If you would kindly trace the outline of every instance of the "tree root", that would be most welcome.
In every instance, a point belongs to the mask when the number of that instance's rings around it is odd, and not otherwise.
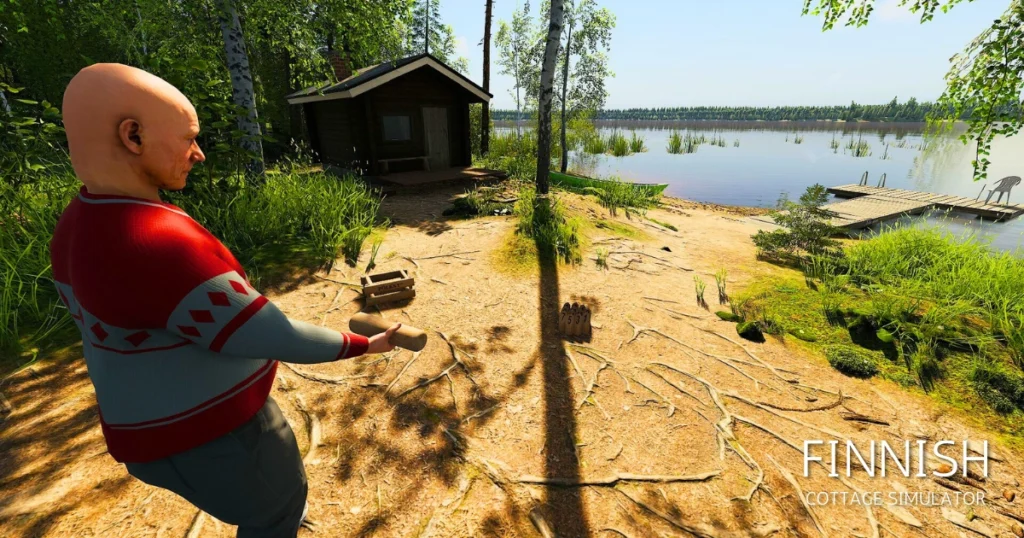
[[[699,327],[697,328],[707,333],[714,335],[731,343],[743,350],[750,358],[773,373],[778,378],[789,384],[798,382],[781,375],[778,369],[762,360],[752,353],[744,346],[738,342],[717,332]]]
[[[682,393],[687,396],[694,400],[699,404],[703,406],[706,404],[690,392],[685,389],[681,385],[674,383],[663,375],[649,367],[646,369],[663,380],[668,384]]]
[[[652,302],[653,305],[671,314],[686,317],[693,319],[706,319],[706,316],[699,316],[676,311]],[[650,301],[655,300],[646,297],[644,298]]]
[[[498,408],[501,404],[496,404],[491,407],[474,414],[470,415],[466,417],[461,420],[461,424],[465,424],[472,420],[476,419],[488,414]]]
[[[411,365],[419,358],[420,352],[414,352],[412,358],[406,363],[402,369],[396,376],[388,385],[385,391],[385,395],[389,393],[393,387]]]
[[[556,538],[550,526],[540,513],[536,506],[529,514],[529,518],[539,533],[544,538]]]
[[[334,306],[344,291],[345,287],[344,286],[340,286],[337,291],[336,295],[328,306],[323,313],[321,318],[320,325],[322,327],[324,326],[328,315],[333,309]]]
[[[755,389],[759,389],[760,383],[757,379],[751,376],[736,366],[730,363],[728,359],[704,352],[686,344],[673,337],[666,334],[655,328],[645,327],[639,326],[627,319],[627,321],[632,327],[634,331],[634,336],[625,344],[628,344],[635,340],[642,334],[646,332],[659,335],[679,345],[685,349],[689,349],[712,358],[731,368],[750,380],[754,383]],[[695,358],[684,350],[684,353],[692,359],[696,360]]]
[[[772,408],[759,403],[742,396],[734,392],[726,392],[725,395],[743,402],[760,409],[773,415],[799,425],[833,437],[837,439],[844,439],[843,435],[830,429],[817,426],[783,414]]]
[[[297,375],[308,380],[328,384],[345,384],[352,380],[374,377],[374,374],[364,374],[349,376],[345,376],[329,377],[303,371],[286,362],[282,362],[283,365]]]
[[[316,414],[309,410],[303,398],[300,394],[296,394],[294,400],[296,406],[299,411],[304,417],[308,431],[308,442],[309,446],[307,452],[302,458],[303,464],[307,465],[312,461],[317,448],[321,443],[321,438],[322,434],[320,421]]]
[[[620,488],[614,489],[639,507],[656,516],[663,521],[673,527],[701,538],[738,538],[751,536],[762,537],[771,535],[781,530],[776,526],[758,530],[751,529],[746,533],[741,534],[729,531],[715,529],[705,525],[687,523],[677,519],[670,514],[665,513],[628,494]]]
[[[445,254],[424,257],[412,258],[406,258],[415,262],[414,260],[425,260],[441,258],[448,257],[457,257],[461,255],[466,254],[479,253],[481,250],[475,250],[471,251],[464,251]]]
[[[642,382],[634,378],[634,381],[642,387],[661,398],[667,405],[669,410],[667,416],[670,417],[674,414],[676,408],[674,404],[670,399],[656,391]]]
[[[608,255],[623,254],[634,254],[649,257],[658,261],[667,266],[685,271],[691,272],[695,271],[693,269],[680,266],[673,264],[667,260],[642,251],[610,251]]]
[[[783,467],[770,455],[766,455],[767,459],[776,466],[782,476],[795,490],[798,498],[815,526],[822,536],[827,537],[828,535],[818,518],[806,501],[803,491],[796,479],[788,470]]]
[[[760,405],[783,411],[802,412],[812,412],[830,410],[842,404],[845,398],[840,390],[835,402],[816,407],[806,408],[795,408],[782,406],[768,402],[759,402]]]
[[[438,374],[415,385],[408,388],[395,396],[396,400],[414,391],[427,386],[436,381],[444,377],[448,377],[449,382],[454,384],[450,376],[450,371],[458,367],[462,369],[468,379],[476,386],[478,386],[468,367],[460,357],[460,353],[472,357],[460,350],[452,343],[446,334],[438,332],[442,339],[448,344],[453,356],[453,362]]]
[[[850,421],[864,422],[886,426],[890,426],[890,423],[884,420],[875,418],[857,413],[853,411],[847,410],[839,413],[843,420]]]
[[[640,475],[629,473],[615,472],[608,476],[590,479],[581,479],[550,477],[523,476],[516,480],[516,483],[562,487],[609,486],[613,486],[620,482],[644,482],[667,483],[706,481],[720,474],[721,469],[693,475]]]
[[[202,510],[197,510],[188,529],[186,531],[185,538],[198,538],[200,535],[207,516]]]

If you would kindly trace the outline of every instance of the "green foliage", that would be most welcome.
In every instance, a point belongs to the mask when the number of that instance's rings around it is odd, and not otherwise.
[[[51,276],[49,244],[58,219],[70,200],[75,196],[80,185],[69,168],[64,166],[54,166],[33,178],[16,184],[0,180],[0,351],[15,350],[23,337],[28,347],[37,342],[45,342],[48,337],[70,324],[70,319],[58,296]]]
[[[189,192],[168,193],[167,199],[182,208],[217,237],[232,251],[254,279],[253,284],[258,287],[261,263],[281,248],[298,249],[308,254],[310,263],[319,266],[332,264],[340,252],[349,264],[355,263],[365,239],[377,224],[380,199],[358,178],[351,176],[340,178],[321,172],[308,173],[271,174],[263,186],[249,186],[238,176],[224,178],[213,183],[195,182]]]
[[[732,312],[724,311],[717,311],[715,313],[717,317],[724,321],[734,322],[738,323],[743,321],[742,317]]]
[[[599,269],[608,270],[608,257],[609,253],[607,249],[599,247],[596,251],[596,264]]]
[[[0,96],[9,94],[11,102],[0,103],[0,173],[6,181],[16,188],[21,184],[39,177],[39,173],[49,167],[60,167],[68,160],[64,144],[64,133],[59,110],[48,101],[38,101],[17,97],[23,90],[0,82]],[[2,109],[2,104],[10,108],[9,112]]]
[[[830,142],[830,147],[833,151],[833,153],[837,153],[839,148],[841,144],[834,133],[833,138]]]
[[[376,267],[376,259],[380,248],[383,242],[383,237],[379,237],[372,243],[371,250],[371,254],[364,272],[368,273]]]
[[[1012,372],[993,361],[977,360],[971,372],[970,379],[979,396],[991,405],[998,413],[1007,414],[1017,409],[1024,411],[1024,376],[1017,372]]]
[[[1024,342],[1020,336],[1024,330],[1024,278],[1024,260],[1009,253],[996,253],[973,236],[957,237],[933,228],[915,228],[895,227],[869,240],[847,248],[842,267],[860,286],[878,286],[906,291],[907,296],[923,297],[942,307],[922,318],[935,328],[925,336],[932,339],[947,338],[939,327],[949,327],[956,318],[966,316],[984,319],[991,328],[993,337],[1004,346],[1011,359],[1022,365],[1021,358],[1024,354]]]
[[[844,149],[844,153],[848,150],[853,157],[865,157],[871,155],[870,144],[859,136],[856,141],[851,137]]]
[[[826,359],[834,368],[847,375],[855,377],[867,378],[872,377],[878,373],[878,367],[872,357],[866,354],[856,347],[843,345],[828,346],[825,351]]]
[[[667,149],[668,153],[673,154],[679,154],[683,152],[683,139],[681,134],[677,131],[672,131],[669,137]]]
[[[657,205],[661,199],[661,194],[652,194],[650,190],[622,180],[617,177],[612,177],[600,187],[591,188],[589,193],[596,195],[601,205],[609,210],[612,215],[616,215],[619,209],[623,209],[628,217],[634,214],[644,215],[648,209]]]
[[[838,231],[829,222],[835,215],[830,211],[820,207],[828,201],[828,194],[823,186],[817,184],[807,188],[797,203],[792,202],[784,197],[780,199],[777,210],[772,212],[771,216],[775,223],[785,229],[770,231],[759,231],[752,237],[761,257],[782,261],[806,255],[830,254],[836,251],[838,244],[832,237]]]
[[[581,263],[581,221],[577,218],[567,217],[561,203],[553,196],[537,196],[534,186],[527,184],[520,189],[519,198],[514,207],[514,213],[518,220],[516,233],[535,242],[540,262],[552,263],[559,260],[565,263],[576,264]]]
[[[794,144],[802,144],[804,139],[804,137],[799,135],[794,135]]]
[[[729,300],[726,290],[727,271],[724,267],[719,270],[714,275],[718,292],[718,298],[719,304],[726,304]]]
[[[611,154],[617,157],[627,156],[631,154],[630,142],[619,131],[613,131],[606,141],[606,146],[608,147]]]
[[[708,308],[707,304],[704,298],[704,294],[706,287],[706,282],[697,275],[693,276],[694,281],[696,297],[697,304],[702,307],[706,309]]]
[[[518,134],[514,131],[498,131],[492,132],[490,140],[490,152],[478,160],[477,164],[483,167],[507,171],[510,178],[523,181],[534,182],[536,174],[537,142],[536,131],[531,129]]]
[[[446,209],[442,212],[442,216],[468,217],[483,216],[510,213],[512,208],[511,203],[495,201],[495,191],[491,189],[478,188],[467,191],[453,201],[453,207]]]
[[[527,3],[520,8],[514,11],[510,22],[500,21],[495,38],[495,46],[497,53],[497,64],[500,69],[500,74],[511,76],[514,80],[509,92],[516,105],[516,109],[508,114],[503,114],[496,110],[491,112],[494,120],[519,120],[523,111],[536,108],[537,97],[539,97],[541,57],[543,53],[543,42],[540,34],[534,26],[529,4]]]
[[[674,231],[678,231],[678,228],[672,224],[655,219],[648,216],[646,219],[658,225],[670,230]]]
[[[740,141],[739,139],[735,139],[733,145],[733,147],[740,147]]]
[[[454,32],[451,26],[443,24],[440,17],[440,0],[415,0],[414,6],[407,23],[410,30],[407,35],[407,43],[406,54],[413,55],[428,52],[456,70],[464,74],[468,74],[468,60],[462,57],[456,57],[456,48]]]
[[[629,145],[629,149],[631,153],[641,153],[646,151],[646,149],[643,137],[639,136],[634,129],[632,132],[630,141]]]

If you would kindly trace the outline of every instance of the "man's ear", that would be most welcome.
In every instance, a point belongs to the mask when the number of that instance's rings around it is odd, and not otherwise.
[[[142,154],[141,125],[137,120],[129,118],[122,121],[118,127],[118,134],[121,142],[126,149],[132,153],[138,155]]]

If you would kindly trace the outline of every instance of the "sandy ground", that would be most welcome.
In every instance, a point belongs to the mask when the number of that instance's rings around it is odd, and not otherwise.
[[[743,212],[678,202],[651,215],[679,227],[679,233],[633,221],[648,237],[631,240],[596,234],[594,244],[610,249],[610,270],[600,271],[588,257],[580,267],[512,274],[495,269],[495,254],[513,232],[508,216],[448,222],[439,218],[452,192],[395,196],[383,206],[393,221],[378,258],[378,270],[407,269],[416,276],[417,298],[383,310],[383,316],[431,330],[431,341],[422,353],[401,352],[315,366],[281,367],[273,395],[295,429],[303,452],[309,451],[311,430],[320,430],[319,443],[307,457],[312,518],[320,525],[315,533],[303,529],[299,536],[541,536],[545,526],[558,536],[1013,536],[1011,514],[1024,514],[1021,500],[1004,501],[1003,491],[1020,492],[1022,457],[998,445],[985,482],[947,482],[947,487],[986,495],[986,506],[865,506],[859,503],[807,506],[799,492],[956,493],[929,478],[905,478],[891,469],[887,477],[829,478],[820,466],[804,477],[801,448],[805,439],[853,439],[865,452],[871,440],[985,440],[991,437],[966,425],[968,420],[889,383],[845,378],[791,339],[756,344],[740,340],[732,325],[695,305],[693,275],[712,283],[706,297],[716,310],[713,272],[727,267],[730,291],[778,268],[756,262],[749,236],[756,225],[742,218]],[[0,537],[232,537],[235,528],[202,515],[177,496],[133,480],[106,452],[96,419],[95,398],[77,348],[63,358],[42,362],[0,384],[15,409],[0,425]],[[341,265],[338,269],[271,298],[294,318],[342,330],[361,305],[356,291],[340,283],[358,282],[360,271]],[[594,339],[581,345],[563,341],[556,332],[557,311],[563,301],[585,302],[594,310]],[[570,203],[596,217],[605,214],[577,199]],[[876,422],[844,420],[853,411]]]

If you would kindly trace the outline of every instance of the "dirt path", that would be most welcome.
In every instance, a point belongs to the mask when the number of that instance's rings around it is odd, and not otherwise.
[[[995,501],[1006,490],[1018,491],[1022,458],[999,446],[984,487],[988,506],[926,507],[805,506],[797,492],[952,492],[928,478],[878,477],[829,478],[820,466],[804,477],[801,449],[804,439],[853,439],[862,450],[872,441],[987,439],[928,400],[883,382],[845,378],[792,342],[741,343],[732,325],[697,307],[693,295],[694,273],[711,282],[707,298],[715,310],[712,273],[726,266],[732,291],[776,268],[756,263],[749,235],[753,227],[729,214],[689,205],[651,214],[678,227],[679,233],[635,222],[647,237],[634,239],[598,235],[592,239],[611,251],[609,271],[600,271],[590,259],[578,268],[513,275],[493,269],[494,256],[510,235],[514,222],[502,217],[446,222],[437,220],[448,196],[437,194],[393,197],[383,208],[397,224],[387,235],[377,262],[380,269],[407,268],[416,275],[418,297],[410,303],[383,312],[384,316],[431,330],[431,342],[421,354],[405,352],[317,366],[282,367],[273,393],[308,451],[310,431],[319,431],[320,443],[307,458],[311,510],[320,530],[299,536],[539,536],[536,525],[550,526],[558,536],[960,536],[986,532],[1009,537],[1011,520],[995,510],[1023,514],[1022,502]],[[195,510],[173,495],[135,481],[106,454],[95,416],[95,400],[83,363],[72,348],[65,358],[44,362],[9,379],[0,387],[16,409],[0,426],[0,537],[91,536],[185,537],[195,521]],[[292,317],[342,330],[359,305],[356,291],[335,282],[357,282],[359,272],[348,267],[273,299]],[[562,341],[554,331],[558,307],[571,299],[589,304],[594,312],[594,341],[578,346]],[[233,527],[203,517],[191,538],[233,536]],[[949,509],[975,517],[966,530],[951,523]],[[880,423],[843,420],[851,410]],[[981,491],[972,485],[948,484],[966,492]]]

